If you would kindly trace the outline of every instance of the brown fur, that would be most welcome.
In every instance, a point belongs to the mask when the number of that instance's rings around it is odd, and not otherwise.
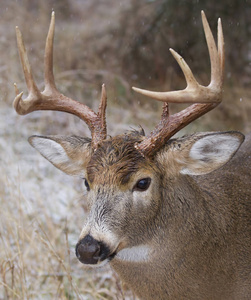
[[[56,137],[42,137],[44,143],[50,139],[61,145],[69,158],[70,169],[63,154],[63,163],[53,161],[47,153],[40,152],[56,166],[69,174],[83,173],[90,186],[87,196],[90,206],[89,216],[80,236],[80,240],[89,235],[106,245],[112,256],[111,265],[125,283],[142,299],[150,300],[154,299],[165,300],[171,299],[236,300],[249,299],[251,292],[250,224],[251,174],[251,139],[249,135],[235,156],[224,166],[207,175],[191,176],[180,174],[181,169],[193,160],[189,154],[194,143],[203,137],[212,135],[211,133],[197,134],[182,138],[171,140],[151,159],[142,156],[135,148],[135,144],[143,138],[137,131],[105,140],[96,151],[92,152],[89,140],[74,137],[70,138]],[[137,261],[123,260],[117,255],[122,249],[135,247],[146,244],[150,251],[148,260]],[[134,192],[135,183],[139,180],[150,176],[152,182],[146,193]],[[211,165],[218,169],[218,162],[214,162],[214,154],[211,161],[203,160],[210,165],[203,167],[207,172]],[[232,132],[228,134],[239,139],[241,144],[243,137],[238,133]],[[210,152],[210,143],[203,148],[204,153]],[[32,137],[30,142],[39,150]]]
[[[143,137],[136,132],[134,132],[131,134],[120,135],[110,139],[103,142],[97,150],[93,154],[87,168],[88,179],[90,183],[100,182],[101,178],[100,174],[105,173],[105,178],[109,172],[115,176],[118,184],[126,184],[129,180],[130,176],[138,170],[140,166],[146,163],[146,159],[136,150],[134,146],[135,142],[139,142]],[[106,178],[104,179],[107,184],[111,184],[113,182],[108,182]]]
[[[233,160],[221,169],[203,177],[197,176],[193,178],[186,176],[174,179],[163,170],[163,200],[160,214],[154,221],[151,229],[153,233],[151,242],[156,249],[155,254],[150,263],[120,262],[115,259],[110,263],[122,278],[135,292],[142,299],[248,299],[251,293],[250,280],[251,265],[250,252],[251,233],[250,222],[250,195],[251,185],[250,178],[251,158],[250,154],[251,144],[249,137]]]

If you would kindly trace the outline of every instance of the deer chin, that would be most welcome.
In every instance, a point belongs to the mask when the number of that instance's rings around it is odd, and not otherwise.
[[[81,263],[86,267],[92,269],[102,268],[103,267],[110,263],[110,262],[114,257],[114,255],[112,255],[107,258],[101,261],[97,262],[97,264],[91,264]]]
[[[108,264],[116,255],[116,253],[114,253],[105,258],[101,260],[98,260],[97,263],[88,263],[81,261],[82,260],[78,258],[78,259],[82,264],[88,268],[92,268],[93,269],[97,268],[101,268]]]
[[[150,257],[151,249],[148,245],[142,245],[144,244],[136,246],[130,247],[129,247],[119,250],[118,251],[119,247],[111,254],[108,257],[101,261],[102,260],[99,261],[95,264],[84,264],[89,267],[94,268],[99,268],[104,266],[108,263],[113,262],[111,261],[116,260],[126,262],[145,262],[149,261]]]
[[[127,262],[145,262],[149,261],[151,249],[148,245],[137,245],[139,246],[135,246],[121,249],[122,250],[117,250],[108,256],[108,257],[94,265],[93,264],[87,265],[93,268],[97,268],[105,266],[108,263],[112,262],[113,260],[117,260]]]
[[[120,261],[135,262],[145,262],[149,261],[151,250],[151,248],[147,245],[142,244],[142,245],[135,246],[122,249],[119,251],[117,253],[114,257],[115,259]]]

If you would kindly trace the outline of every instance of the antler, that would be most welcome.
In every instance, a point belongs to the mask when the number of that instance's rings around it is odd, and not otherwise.
[[[148,96],[157,100],[164,101],[164,105],[161,120],[152,132],[142,142],[135,145],[135,146],[144,156],[152,156],[157,151],[176,133],[194,120],[216,107],[221,102],[222,98],[223,73],[224,71],[224,41],[221,20],[218,18],[218,51],[215,42],[204,12],[201,12],[203,26],[210,56],[211,70],[211,82],[207,87],[200,85],[195,79],[191,70],[183,58],[173,50],[169,49],[180,66],[184,74],[188,86],[184,90],[165,92],[154,92],[140,89],[133,87],[133,90],[142,94]],[[169,115],[168,103],[197,103],[188,107],[180,112],[170,116]]]
[[[29,93],[27,99],[22,99],[23,91],[20,94],[15,83],[16,96],[13,104],[18,114],[24,115],[37,110],[53,110],[66,112],[77,116],[87,124],[92,134],[92,146],[94,150],[96,150],[101,141],[106,138],[106,124],[105,113],[107,100],[105,88],[103,84],[100,103],[98,113],[96,113],[86,105],[65,96],[58,91],[55,84],[53,72],[53,45],[55,25],[55,13],[52,12],[50,25],[46,42],[44,60],[44,77],[45,87],[43,92],[40,92],[33,78],[32,72],[20,30],[16,26],[17,43],[20,57],[27,86]]]

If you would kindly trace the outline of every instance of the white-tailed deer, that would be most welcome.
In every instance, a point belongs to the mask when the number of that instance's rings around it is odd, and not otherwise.
[[[76,255],[83,264],[98,266],[108,262],[140,299],[212,299],[251,299],[250,202],[251,145],[249,137],[243,144],[244,136],[238,132],[214,132],[198,133],[175,139],[169,139],[183,127],[214,108],[221,102],[222,94],[224,59],[224,45],[221,21],[218,22],[218,50],[205,16],[202,11],[202,19],[211,62],[211,81],[207,88],[198,84],[186,62],[175,51],[171,51],[184,73],[187,83],[187,89],[180,91],[157,93],[134,88],[134,90],[164,102],[163,113],[159,123],[149,136],[145,136],[143,132],[134,131],[113,137],[107,137],[105,116],[106,102],[106,93],[103,85],[99,110],[97,114],[85,105],[66,97],[58,91],[54,82],[53,69],[53,42],[55,19],[53,12],[45,50],[45,90],[40,92],[34,81],[20,32],[17,27],[17,42],[29,94],[27,98],[23,100],[16,87],[15,109],[20,114],[26,114],[36,110],[53,110],[64,111],[78,116],[89,126],[92,138],[72,136],[31,136],[28,142],[55,166],[70,175],[78,175],[84,178],[89,209],[89,214],[76,245]],[[189,107],[173,115],[169,115],[168,102],[192,103]]]

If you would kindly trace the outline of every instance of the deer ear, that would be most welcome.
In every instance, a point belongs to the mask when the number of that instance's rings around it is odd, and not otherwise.
[[[238,132],[216,132],[212,133],[200,133],[170,141],[170,143],[160,154],[159,158],[163,164],[165,159],[167,165],[176,173],[191,175],[200,175],[207,174],[219,168],[228,162],[237,151],[244,140],[244,135]]]
[[[37,150],[41,153],[40,154],[53,164],[53,165],[61,170],[67,174],[72,175],[85,176],[85,172],[87,164],[90,158],[91,152],[91,139],[74,136],[64,137],[66,136],[31,136],[29,139],[29,143]]]
[[[182,149],[181,154],[181,159],[184,163],[179,172],[183,174],[194,175],[200,175],[209,173],[219,168],[228,162],[237,151],[244,140],[244,136],[238,132],[227,132],[223,133],[219,132],[220,133],[211,133],[194,135],[191,141],[188,141],[188,145]]]

